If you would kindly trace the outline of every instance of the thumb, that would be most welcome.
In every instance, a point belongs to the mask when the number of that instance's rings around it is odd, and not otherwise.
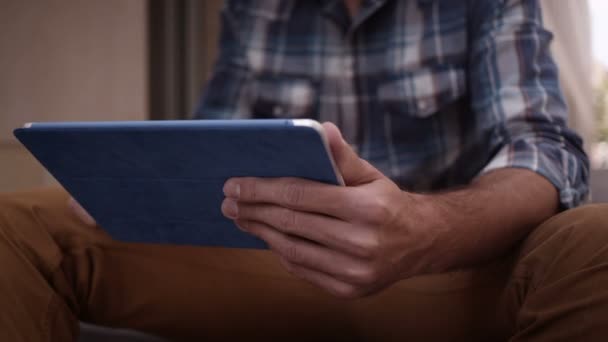
[[[338,128],[332,123],[326,121],[323,125],[335,163],[344,180],[345,184],[351,186],[369,183],[377,179],[385,177],[379,171],[366,161],[360,158],[351,147],[343,138]]]

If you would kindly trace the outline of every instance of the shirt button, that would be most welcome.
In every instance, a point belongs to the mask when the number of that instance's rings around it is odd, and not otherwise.
[[[417,105],[419,110],[424,111],[428,109],[429,108],[429,104],[427,100],[421,99],[417,101]]]
[[[273,111],[273,115],[276,117],[281,117],[285,114],[282,106],[274,106]]]

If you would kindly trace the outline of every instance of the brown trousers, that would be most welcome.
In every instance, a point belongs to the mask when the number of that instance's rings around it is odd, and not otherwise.
[[[514,251],[500,260],[471,270],[404,280],[375,296],[356,300],[337,299],[287,274],[269,251],[258,251],[123,243],[111,240],[102,230],[85,226],[67,209],[67,193],[57,189],[0,195],[0,341],[72,341],[78,337],[78,320],[111,326],[137,329],[177,340],[330,339],[353,340],[473,341],[477,340],[608,341],[608,205],[592,205],[565,212],[542,224]]]

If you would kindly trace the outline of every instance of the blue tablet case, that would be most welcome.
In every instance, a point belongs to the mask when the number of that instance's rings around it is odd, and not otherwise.
[[[242,176],[269,177],[299,177],[337,185],[339,182],[320,134],[311,127],[293,125],[292,120],[232,120],[198,121],[162,121],[86,123],[36,123],[27,128],[16,129],[14,134],[39,161],[114,239],[132,242],[164,243],[242,248],[266,248],[263,242],[239,230],[231,221],[223,216],[220,208],[224,197],[222,189],[227,178]]]

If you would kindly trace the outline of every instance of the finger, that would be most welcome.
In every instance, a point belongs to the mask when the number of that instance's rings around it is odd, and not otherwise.
[[[323,125],[332,153],[336,165],[344,180],[346,185],[358,185],[365,184],[384,177],[381,172],[366,161],[360,158],[350,146],[343,138],[338,128],[332,123],[326,121]]]
[[[261,222],[283,233],[303,238],[356,257],[363,258],[371,258],[377,244],[376,235],[363,227],[355,225],[327,216],[297,211],[282,207],[263,204],[227,203],[224,207],[238,205],[237,214],[239,220]],[[229,202],[234,200],[225,199]]]
[[[96,221],[74,198],[70,197],[68,201],[68,206],[76,215],[82,222],[89,226],[94,226],[96,225]]]
[[[365,292],[359,289],[355,286],[346,282],[334,278],[326,274],[297,265],[290,262],[284,258],[280,257],[280,261],[289,273],[299,278],[309,282],[318,287],[338,297],[345,298],[356,298],[365,295]]]
[[[319,213],[347,220],[362,215],[356,209],[363,197],[360,189],[325,184],[297,178],[260,178],[245,177],[241,178],[233,178],[227,181],[224,187],[224,194],[229,198],[248,203],[268,203],[301,211]]]
[[[304,240],[284,234],[262,223],[253,221],[236,221],[241,228],[265,241],[268,244],[269,248],[291,263],[296,265],[327,274],[342,281],[354,284],[366,284],[373,281],[372,276],[374,276],[366,263],[358,259],[339,253],[320,245]]]

